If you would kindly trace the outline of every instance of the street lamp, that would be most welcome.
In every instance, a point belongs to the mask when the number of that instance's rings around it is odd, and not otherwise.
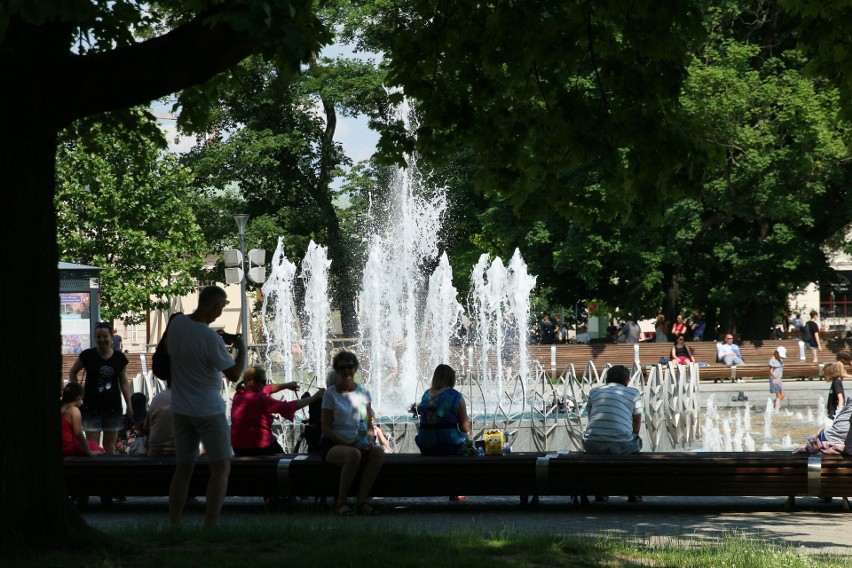
[[[248,311],[246,292],[246,277],[250,279],[257,284],[262,284],[266,278],[265,256],[267,252],[263,249],[253,249],[249,251],[247,258],[245,251],[245,231],[250,214],[235,214],[234,218],[238,226],[240,239],[240,250],[224,250],[225,276],[225,284],[232,284],[241,283],[241,331],[243,338],[247,345],[249,340]]]
[[[240,277],[241,293],[241,324],[243,341],[247,343],[249,338],[248,331],[248,319],[246,293],[246,278]],[[251,214],[234,214],[234,219],[238,227],[240,239],[240,268],[242,268],[242,261],[245,257],[245,230]]]

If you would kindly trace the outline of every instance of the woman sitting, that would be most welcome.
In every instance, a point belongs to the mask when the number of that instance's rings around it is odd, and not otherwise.
[[[680,364],[685,365],[689,363],[696,363],[692,352],[689,346],[685,342],[685,337],[682,333],[677,335],[677,337],[671,351],[671,360]]]
[[[434,371],[430,389],[424,393],[417,409],[420,420],[419,432],[414,440],[422,454],[435,455],[454,455],[463,454],[470,439],[471,426],[463,396],[454,388],[456,381],[456,372],[447,364],[439,364]]]
[[[61,401],[62,451],[64,456],[94,456],[104,454],[104,449],[94,442],[87,440],[82,428],[82,420],[80,408],[82,404],[83,388],[79,383],[70,382],[63,389]]]
[[[313,402],[321,400],[324,393],[323,389],[318,390],[313,396],[292,401],[276,400],[269,395],[286,389],[296,392],[299,388],[296,382],[268,385],[265,370],[259,367],[251,367],[244,373],[242,382],[238,385],[233,398],[231,414],[231,440],[234,454],[239,456],[271,455],[285,453],[272,432],[274,418],[273,414],[280,414],[285,420],[293,421],[297,410],[307,406]]]
[[[366,515],[378,515],[378,510],[366,503],[368,494],[383,464],[385,453],[381,448],[375,445],[372,424],[371,396],[368,390],[356,384],[354,378],[358,365],[357,357],[351,352],[341,351],[333,358],[333,366],[339,377],[339,381],[325,391],[322,403],[322,437],[320,445],[320,452],[326,462],[341,467],[341,472],[335,511],[338,515],[351,516],[356,512]],[[347,502],[349,491],[362,462],[366,463],[362,471],[354,510]]]

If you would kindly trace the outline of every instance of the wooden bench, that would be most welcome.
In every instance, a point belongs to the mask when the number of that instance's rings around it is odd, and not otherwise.
[[[813,456],[783,452],[711,453],[646,453],[624,456],[591,455],[580,452],[555,452],[551,453],[521,453],[502,456],[466,457],[424,456],[413,454],[389,454],[371,493],[378,497],[428,497],[453,495],[519,496],[522,504],[534,496],[623,495],[663,496],[781,496],[787,498],[786,507],[793,507],[796,496],[843,497],[844,509],[849,507],[846,496],[852,495],[852,458],[839,456]],[[233,459],[228,489],[228,496],[335,497],[340,470],[325,463],[318,457],[301,454]],[[70,457],[63,460],[65,487],[70,495],[166,496],[175,466],[174,458],[122,457]],[[209,472],[206,461],[202,458],[196,465],[190,490],[193,495],[204,495]]]

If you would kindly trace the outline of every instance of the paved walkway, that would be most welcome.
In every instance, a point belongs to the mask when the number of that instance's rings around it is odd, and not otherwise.
[[[369,523],[374,526],[392,529],[404,527],[417,531],[445,532],[449,530],[481,529],[498,532],[547,532],[573,537],[616,536],[653,544],[673,541],[696,543],[719,540],[733,534],[782,543],[812,552],[830,552],[847,555],[852,554],[852,512],[842,512],[839,498],[829,505],[816,498],[798,498],[795,512],[783,512],[784,498],[698,498],[646,497],[643,503],[629,504],[624,497],[614,497],[607,503],[594,505],[589,509],[574,507],[567,498],[544,497],[538,507],[520,507],[516,499],[483,497],[472,497],[462,503],[435,498],[375,500],[386,510],[382,517],[340,519],[321,510],[310,501],[301,501],[285,511],[272,513],[256,498],[228,498],[223,513],[223,523],[250,521],[277,523],[283,518],[297,520],[300,524],[321,523]],[[118,525],[131,527],[140,523],[167,523],[167,500],[163,498],[129,498],[126,502],[106,509],[94,498],[82,515],[92,524],[98,526]],[[743,390],[755,409],[763,409],[769,393],[765,382],[746,383],[702,384],[702,400],[715,393],[718,406],[742,406],[744,402],[732,402],[730,398]],[[789,400],[794,410],[815,406],[820,394],[828,390],[828,385],[820,381],[785,381]],[[187,522],[202,524],[204,506],[203,498],[187,505]]]
[[[852,554],[852,513],[842,511],[839,498],[829,505],[815,498],[800,498],[795,512],[783,512],[784,498],[692,498],[646,497],[644,503],[628,504],[625,497],[614,497],[606,504],[594,504],[589,510],[573,506],[567,498],[544,498],[537,507],[520,507],[517,500],[502,498],[469,497],[465,502],[450,502],[446,499],[378,499],[373,501],[383,507],[385,513],[380,517],[340,519],[322,510],[310,501],[304,501],[280,512],[270,512],[258,498],[228,498],[221,521],[226,524],[245,522],[278,523],[283,519],[292,520],[304,527],[314,523],[370,523],[373,527],[442,533],[453,530],[480,530],[508,533],[530,532],[559,534],[572,538],[613,536],[651,544],[674,542],[694,544],[717,541],[734,535],[781,543],[815,553]],[[163,498],[129,498],[125,503],[105,508],[95,499],[82,514],[89,523],[99,527],[167,523],[167,500]],[[203,520],[204,501],[200,499],[186,507],[186,522],[200,525]]]

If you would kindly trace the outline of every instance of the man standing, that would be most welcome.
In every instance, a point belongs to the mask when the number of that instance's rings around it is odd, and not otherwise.
[[[549,314],[545,313],[543,317],[543,322],[541,328],[541,344],[549,345],[555,343],[555,335],[556,327],[552,321]]]
[[[704,317],[699,309],[695,309],[693,315],[693,322],[691,328],[693,340],[697,342],[703,341],[703,337],[705,332],[706,325],[706,321]]]
[[[170,519],[173,525],[179,524],[188,493],[190,483],[198,453],[199,441],[203,443],[209,463],[210,475],[206,493],[205,527],[217,524],[227,489],[231,455],[230,430],[225,413],[225,404],[222,394],[222,372],[231,383],[238,381],[245,365],[245,345],[240,337],[235,338],[233,344],[238,351],[235,361],[225,347],[224,338],[208,326],[221,315],[228,302],[225,290],[216,286],[207,286],[200,291],[197,309],[188,316],[176,316],[169,324],[166,337],[172,376],[172,407],[177,467],[170,486],[169,499]]]
[[[813,309],[810,313],[810,320],[802,327],[802,338],[809,350],[813,351],[813,362],[818,364],[818,351],[821,350],[821,345],[819,335],[818,312]]]
[[[619,336],[623,336],[623,342],[629,344],[638,344],[640,341],[641,327],[632,319],[627,319],[618,334]]]
[[[642,441],[639,436],[643,411],[642,394],[635,388],[627,386],[630,381],[630,372],[624,365],[615,365],[606,372],[606,385],[590,389],[587,407],[589,420],[582,437],[583,448],[587,453],[619,455],[638,453],[642,448]],[[640,496],[629,496],[628,501],[633,502],[642,500]],[[607,497],[597,496],[596,501],[604,501]]]

